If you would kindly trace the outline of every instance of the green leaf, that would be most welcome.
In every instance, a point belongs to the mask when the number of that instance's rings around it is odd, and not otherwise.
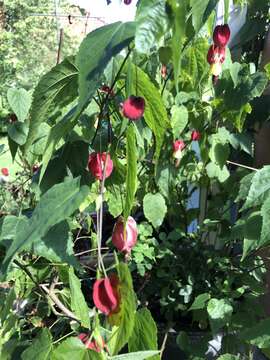
[[[89,188],[86,186],[80,187],[80,178],[72,179],[69,178],[63,183],[55,185],[43,195],[27,224],[23,223],[24,224],[19,223],[16,235],[12,244],[8,250],[4,262],[4,271],[13,257],[17,252],[28,244],[37,241],[42,237],[55,225],[68,217],[77,209],[89,192]]]
[[[232,63],[229,70],[230,70],[230,74],[234,84],[234,86],[235,88],[238,84],[238,79],[239,81],[238,77],[239,71],[240,71],[242,67],[240,63],[236,62],[235,62],[233,63]]]
[[[43,328],[39,333],[37,337],[34,340],[31,346],[26,349],[22,354],[21,356],[22,360],[50,360],[51,358],[52,346],[53,348],[52,340],[52,336],[50,332],[47,328]]]
[[[141,0],[139,3],[136,14],[136,24],[135,45],[138,52],[144,53],[148,54],[152,47],[156,46],[159,40],[166,32],[168,24],[167,23],[166,4],[166,0]]]
[[[3,217],[0,221],[0,241],[5,240],[9,240],[13,239],[17,232],[17,227],[21,226],[18,224],[21,222],[22,222],[26,223],[27,221],[26,217],[18,217],[11,215],[10,215]]]
[[[189,309],[189,310],[193,310],[204,309],[206,306],[207,301],[210,299],[210,294],[208,293],[204,293],[197,296]]]
[[[135,319],[135,323],[134,327],[133,332],[128,342],[129,352],[133,352],[141,350],[157,350],[158,346],[157,339],[157,328],[155,323],[149,310],[144,308],[136,312]],[[161,356],[157,356],[151,357],[151,360],[159,360]]]
[[[200,1],[194,0],[190,0],[190,4],[192,8],[191,10],[192,16],[192,23],[195,31],[197,34],[202,27],[207,21],[212,12],[216,7],[218,0],[204,0]]]
[[[270,235],[269,231],[270,227],[270,198],[269,196],[263,204],[261,210],[261,214],[263,218],[262,228],[261,235],[260,239],[259,244],[260,247],[269,245],[270,239]]]
[[[233,310],[233,308],[229,300],[225,299],[215,299],[213,298],[209,300],[207,307],[207,311],[210,319],[210,323],[214,333],[215,333],[221,328],[226,325],[229,320],[230,320]]]
[[[249,215],[244,224],[244,236],[243,251],[242,260],[252,251],[259,248],[259,247],[263,245],[261,242],[262,220],[262,216],[260,211],[256,211]]]
[[[217,178],[221,183],[226,181],[229,178],[230,174],[227,168],[228,167],[224,165],[223,168],[219,168],[221,167],[212,162],[210,162],[206,167],[207,174],[209,177],[210,178]]]
[[[219,165],[221,169],[224,167],[229,156],[230,150],[229,146],[226,142],[226,144],[221,144],[223,143],[214,141],[209,152],[209,156],[212,161],[217,165]]]
[[[269,80],[270,78],[270,61],[267,65],[266,64],[264,68],[268,77]]]
[[[263,167],[263,168],[256,172],[252,179],[252,181],[248,194],[246,201],[242,208],[242,210],[244,210],[248,208],[256,206],[261,205],[270,194],[270,166],[268,165]]]
[[[226,354],[222,355],[220,357],[219,356],[217,360],[239,360],[239,356],[229,354]]]
[[[127,22],[125,23],[117,22],[99,28],[88,34],[81,44],[76,59],[76,63],[79,70],[79,99],[78,110],[84,109],[85,107],[90,101],[98,88],[102,82],[102,75],[109,61],[122,50],[129,45],[129,43],[133,40],[135,32],[135,22]]]
[[[139,352],[135,352],[127,354],[120,355],[114,356],[109,358],[109,360],[143,360],[148,359],[158,354],[160,352],[158,351],[143,351]]]
[[[171,15],[172,19],[171,18],[173,32],[172,41],[172,53],[173,63],[174,75],[177,91],[178,89],[178,78],[180,70],[180,59],[182,54],[182,50],[184,42],[186,30],[186,21],[187,9],[188,3],[187,5],[187,0],[168,0],[172,13]]]
[[[81,322],[81,325],[86,328],[90,328],[90,323],[89,310],[83,294],[81,290],[81,285],[80,281],[75,274],[73,268],[69,268],[69,283],[71,295],[71,307],[75,314]]]
[[[35,254],[43,257],[49,260],[54,263],[66,263],[78,268],[78,263],[74,256],[73,247],[73,238],[68,225],[67,221],[62,221],[51,228],[44,237],[32,244],[28,246],[31,247],[31,251]]]
[[[41,123],[47,121],[47,116],[51,107],[64,107],[73,101],[77,96],[77,86],[78,70],[75,65],[73,57],[69,57],[53,68],[46,74],[42,77],[34,91],[30,114],[29,131],[27,140],[25,146],[25,151],[27,151],[34,141],[39,127]]]
[[[253,178],[256,172],[251,172],[251,173],[242,178],[240,182],[240,186],[238,195],[236,201],[245,200],[247,198],[252,181]]]
[[[133,331],[135,319],[136,303],[136,299],[135,294],[133,289],[132,278],[127,264],[119,263],[118,268],[118,274],[120,282],[120,289],[119,287],[121,302],[120,311],[110,317],[110,322],[113,326],[111,339],[109,343],[111,349],[113,354],[118,354],[119,352],[128,341]]]
[[[104,359],[103,355],[97,352],[87,349],[85,345],[78,338],[74,337],[70,337],[64,341],[53,351],[52,356],[50,360],[66,360],[67,358],[71,358],[75,360],[104,360]]]
[[[9,105],[16,115],[19,121],[22,122],[26,119],[31,105],[31,96],[28,91],[22,88],[18,89],[9,89],[7,93],[7,97]]]
[[[178,139],[188,123],[188,112],[187,108],[183,105],[179,106],[175,106],[175,104],[171,109],[171,116],[172,114],[171,123],[172,129],[173,131],[174,139]]]
[[[145,100],[146,105],[145,108],[144,117],[145,121],[154,134],[155,136],[156,143],[155,158],[158,160],[166,129],[170,128],[170,123],[168,118],[166,109],[163,102],[161,95],[157,89],[146,74],[139,68],[137,68],[137,90],[138,96],[142,96]],[[134,90],[136,85],[134,84]]]
[[[136,137],[133,124],[130,124],[127,130],[126,151],[127,162],[126,185],[126,196],[124,210],[124,217],[126,221],[129,216],[133,206],[136,191],[137,187],[137,156]]]
[[[21,122],[14,122],[16,123],[9,124],[8,127],[8,134],[11,139],[17,144],[22,145],[24,145],[26,141],[28,132],[28,128],[26,124]]]
[[[262,320],[252,327],[244,330],[241,332],[239,337],[243,340],[248,343],[256,346],[262,349],[265,348],[269,348],[270,346],[270,319],[266,319]]]
[[[160,193],[152,194],[149,193],[144,196],[143,203],[143,207],[144,213],[147,219],[152,223],[154,227],[159,227],[162,223],[166,214],[167,210],[167,207],[165,201],[163,197]]]

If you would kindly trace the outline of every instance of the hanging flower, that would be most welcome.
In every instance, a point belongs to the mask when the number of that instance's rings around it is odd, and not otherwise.
[[[8,168],[2,168],[1,170],[1,174],[6,177],[10,176],[9,175],[9,171]]]
[[[220,47],[215,45],[211,45],[208,51],[207,58],[207,60],[210,65],[218,63],[222,64],[225,60],[225,53],[226,51],[224,47]]]
[[[211,65],[210,70],[211,74],[216,77],[218,78],[219,76],[222,72],[222,67],[221,63],[215,63]]]
[[[173,157],[179,160],[180,159],[182,158],[182,151],[185,147],[185,145],[184,141],[180,140],[176,140],[173,144]]]
[[[213,36],[213,40],[215,45],[221,47],[225,47],[229,41],[230,37],[230,29],[227,23],[223,25],[217,25],[214,30]]]
[[[109,277],[98,279],[95,281],[93,289],[93,300],[96,307],[103,313],[108,316],[118,312],[120,308],[119,277],[115,274],[111,274]]]
[[[130,5],[132,1],[133,0],[124,0],[124,4],[126,5]]]
[[[8,183],[9,179],[9,172],[8,168],[1,168],[0,173],[1,171],[0,178],[0,184],[3,184]]]
[[[115,94],[112,88],[107,85],[103,85],[100,87],[100,91],[106,94],[109,94],[110,96],[114,96]]]
[[[132,249],[135,245],[137,241],[138,230],[137,229],[137,224],[134,218],[130,216],[129,216],[125,226],[123,217],[119,217],[114,227],[112,237],[112,242],[114,245],[118,250],[118,251],[122,252],[129,255]]]
[[[105,164],[106,158],[107,155],[107,160],[105,178],[108,178],[111,174],[113,170],[113,162],[111,159],[109,154],[106,155],[106,151],[102,153],[94,153],[90,154],[88,161],[88,168],[89,170],[96,179],[101,180],[103,179],[103,172]]]
[[[88,335],[85,333],[80,333],[78,336],[79,339],[85,344],[86,348],[87,348],[94,351],[100,353],[101,351],[101,347],[102,349],[105,347],[105,343],[102,337],[100,337],[100,344],[95,340],[90,341],[89,339],[89,335]]]
[[[161,67],[161,76],[164,80],[166,78],[167,74],[167,69],[166,65],[163,64]]]
[[[127,118],[131,120],[137,120],[141,118],[143,116],[145,107],[145,102],[144,98],[131,95],[124,102],[122,107],[123,115]]]
[[[199,131],[195,130],[193,130],[191,134],[191,140],[194,141],[199,141],[201,139],[201,135]]]

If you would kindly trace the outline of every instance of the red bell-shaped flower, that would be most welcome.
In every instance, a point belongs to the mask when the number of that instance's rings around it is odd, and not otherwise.
[[[161,67],[161,76],[164,80],[166,78],[167,74],[167,69],[166,65],[163,64]]]
[[[130,253],[132,249],[135,245],[137,241],[138,232],[137,228],[137,224],[133,217],[129,216],[125,226],[123,217],[119,217],[114,227],[112,237],[112,242],[117,249],[121,252],[125,253],[126,254],[130,254]]]
[[[145,107],[145,102],[144,98],[131,95],[124,101],[122,109],[123,113],[123,115],[131,120],[137,120],[141,118],[143,116]]]
[[[93,291],[93,300],[96,307],[103,313],[107,316],[119,312],[120,303],[119,280],[116,274],[113,274],[108,277],[96,280],[94,284]]]
[[[94,153],[90,154],[88,161],[88,168],[89,170],[96,179],[101,180],[103,179],[103,172],[105,164],[106,158],[107,155],[106,171],[105,174],[105,178],[109,177],[111,174],[113,170],[113,162],[111,159],[109,154],[106,155],[106,151],[102,153]]]
[[[201,135],[199,131],[195,130],[193,130],[191,134],[191,140],[194,141],[199,141],[201,139]]]
[[[176,140],[173,144],[173,157],[177,159],[181,159],[182,155],[182,150],[184,149],[185,145],[184,141],[180,140]]]
[[[98,343],[95,339],[91,341],[89,335],[85,333],[80,333],[78,336],[79,339],[85,344],[86,348],[97,352],[101,352],[101,347],[103,350],[106,345],[103,338],[100,335],[100,342]]]
[[[223,25],[217,25],[214,30],[213,37],[214,44],[219,47],[225,47],[229,41],[230,37],[230,29],[227,23]]]
[[[213,45],[211,45],[208,51],[207,58],[208,63],[211,65],[213,64],[220,63],[222,64],[225,60],[225,53],[226,51],[224,47],[220,47]]]
[[[8,168],[2,168],[1,171],[2,175],[8,177],[9,176],[9,172]]]

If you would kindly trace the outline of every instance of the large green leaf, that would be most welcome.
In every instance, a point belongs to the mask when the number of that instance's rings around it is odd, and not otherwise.
[[[178,139],[188,123],[188,112],[187,108],[183,105],[179,106],[174,105],[171,109],[171,116],[172,114],[171,122],[173,133],[175,139]]]
[[[109,358],[109,360],[143,360],[148,359],[158,354],[160,352],[158,351],[143,351],[139,352],[136,352],[114,356]]]
[[[0,241],[5,240],[9,240],[13,239],[17,232],[17,227],[19,227],[19,223],[22,222],[27,222],[27,221],[26,217],[17,217],[13,215],[7,215],[0,220]]]
[[[220,356],[220,358],[219,356],[217,360],[240,360],[239,356],[234,355],[230,354],[224,354]]]
[[[69,178],[63,183],[55,185],[47,192],[43,195],[39,203],[35,209],[32,216],[27,223],[18,223],[17,232],[12,244],[8,250],[4,262],[3,267],[4,271],[13,257],[17,252],[28,244],[36,242],[42,237],[55,225],[68,217],[77,209],[89,192],[89,188],[86,186],[80,187],[80,178],[72,179]]]
[[[126,185],[126,197],[124,211],[124,217],[126,221],[130,214],[133,204],[135,196],[137,185],[137,156],[136,137],[134,129],[133,124],[130,124],[127,131],[127,141],[126,150],[127,162]]]
[[[270,346],[270,319],[264,319],[266,320],[262,320],[252,327],[244,330],[240,333],[240,338],[245,341],[262,349],[265,348],[269,348]]]
[[[261,212],[260,211],[256,211],[249,215],[247,219],[245,221],[243,231],[244,229],[244,236],[243,251],[242,260],[252,251],[257,250],[260,246],[264,246],[261,243],[262,220]]]
[[[266,166],[265,166],[260,170],[256,172],[252,179],[252,182],[247,196],[246,201],[242,209],[242,210],[247,209],[247,208],[256,206],[261,205],[270,194],[270,166],[268,165]]]
[[[261,209],[261,214],[263,219],[261,235],[259,243],[260,247],[269,245],[270,241],[270,197],[268,197],[263,204],[262,208]]]
[[[75,360],[104,360],[104,358],[100,353],[87,349],[86,347],[78,338],[74,337],[69,337],[68,339],[64,341],[54,350],[50,359],[51,360],[65,360],[69,358]]]
[[[172,54],[173,62],[174,76],[177,90],[178,88],[178,78],[180,70],[180,60],[186,32],[186,20],[188,5],[188,0],[168,0],[168,4],[170,5],[171,13],[172,31],[173,29],[172,42]]]
[[[26,349],[22,354],[21,356],[22,360],[50,360],[51,358],[52,346],[53,348],[52,340],[52,336],[50,332],[47,328],[43,328],[38,335],[34,340],[31,346]]]
[[[128,342],[129,352],[132,352],[146,350],[157,350],[158,346],[157,341],[157,328],[155,323],[149,310],[144,308],[136,312],[135,323],[134,327],[133,332]],[[151,358],[151,360],[159,360],[161,356],[157,355]]]
[[[75,274],[73,268],[69,268],[69,281],[71,296],[71,307],[75,314],[81,322],[81,325],[86,328],[90,328],[90,323],[89,310],[83,294],[81,290],[81,285],[80,281]]]
[[[33,99],[30,112],[30,120],[28,137],[25,146],[26,151],[32,144],[35,139],[39,127],[42,122],[46,121],[50,108],[60,106],[65,106],[74,100],[77,96],[77,86],[78,70],[75,65],[73,57],[69,57],[53,68],[46,74],[42,77],[35,90],[33,95]]]
[[[66,263],[78,268],[78,263],[74,256],[73,247],[73,238],[67,221],[62,221],[51,228],[44,237],[30,245],[29,246],[34,254],[41,256],[55,263]]]
[[[8,127],[8,134],[11,139],[17,144],[22,145],[24,145],[26,141],[28,132],[28,128],[26,124],[21,122],[14,122],[16,123],[9,124]]]
[[[120,281],[120,295],[121,301],[120,310],[118,313],[111,316],[110,321],[114,325],[113,327],[111,339],[109,345],[112,350],[112,354],[118,354],[119,352],[128,341],[133,331],[135,319],[136,303],[136,299],[135,294],[133,289],[132,278],[127,264],[121,263],[118,266],[118,274]]]
[[[202,1],[194,0],[190,0],[191,9],[192,17],[192,23],[196,32],[197,33],[206,22],[214,9],[215,9],[217,4],[219,0],[200,0]]]
[[[22,122],[26,119],[31,105],[31,96],[28,91],[22,88],[18,89],[9,89],[7,93],[7,97],[9,105],[16,115],[19,121]]]
[[[79,103],[78,110],[85,108],[100,85],[102,81],[102,75],[109,61],[123,49],[128,46],[131,41],[133,40],[135,32],[135,23],[131,22],[124,23],[117,22],[102,27],[88,34],[81,44],[76,59],[76,63],[79,70]]]
[[[215,333],[221,328],[229,321],[233,311],[233,308],[230,302],[226,299],[214,299],[214,298],[209,300],[207,307],[207,311],[210,319],[210,323],[214,333]]]
[[[137,68],[137,89],[138,95],[144,97],[146,105],[145,107],[144,118],[147,124],[154,134],[155,135],[156,143],[155,158],[158,159],[163,141],[165,132],[170,126],[169,120],[167,114],[162,98],[159,92],[147,75],[139,68]],[[135,89],[135,83],[134,86]]]
[[[255,174],[255,172],[251,172],[251,173],[242,178],[240,182],[240,186],[238,195],[236,201],[245,200],[247,198],[252,181],[253,178]]]
[[[166,0],[141,0],[137,9],[136,16],[136,24],[135,45],[137,50],[142,53],[149,53],[151,48],[157,44],[159,40],[166,32],[168,24],[167,23],[166,4]]]
[[[152,223],[154,227],[159,227],[162,223],[166,214],[167,210],[167,209],[165,201],[163,197],[160,193],[152,194],[149,193],[144,196],[143,202],[143,206],[144,214],[148,220]]]

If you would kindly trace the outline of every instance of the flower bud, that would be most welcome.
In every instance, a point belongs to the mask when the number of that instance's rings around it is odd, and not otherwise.
[[[8,168],[2,168],[1,171],[2,175],[8,177],[9,176],[9,172]]]
[[[98,279],[95,282],[93,288],[93,300],[96,307],[98,309],[103,313],[108,316],[118,312],[120,308],[119,277],[115,274],[111,274],[109,277]]]
[[[109,96],[114,96],[115,94],[113,89],[112,89],[107,85],[103,85],[100,87],[100,91],[104,93],[109,94]]]
[[[215,45],[221,47],[225,47],[229,41],[230,37],[230,29],[227,23],[223,25],[217,25],[214,30],[213,36],[213,40]]]
[[[224,47],[220,47],[213,45],[211,45],[208,51],[207,58],[208,63],[211,65],[216,63],[220,63],[222,64],[225,60],[225,53],[226,51]]]
[[[124,101],[122,109],[123,113],[123,115],[131,120],[137,120],[139,119],[143,116],[145,107],[145,103],[144,98],[131,95]]]
[[[166,77],[167,73],[167,69],[166,65],[162,65],[161,70],[161,76],[164,80]]]
[[[85,344],[86,348],[87,348],[96,352],[100,353],[101,351],[101,347],[103,348],[106,346],[103,338],[101,336],[100,339],[100,344],[95,340],[90,341],[89,339],[89,335],[88,335],[85,333],[80,333],[78,336],[79,339]]]
[[[132,1],[133,0],[124,0],[124,4],[126,5],[130,5]]]
[[[135,245],[137,241],[137,237],[138,233],[137,226],[136,222],[133,217],[129,216],[125,225],[123,217],[119,217],[114,227],[112,237],[112,242],[114,245],[118,250],[119,251],[129,255],[132,249]]]
[[[88,161],[88,168],[89,170],[96,179],[101,180],[103,179],[103,175],[104,165],[105,167],[106,155],[107,157],[106,167],[105,178],[106,178],[110,176],[113,170],[113,162],[111,159],[109,154],[105,152],[101,153],[94,153],[90,154]]]
[[[191,140],[194,141],[199,141],[201,139],[201,135],[199,131],[195,130],[193,130],[191,134]]]
[[[182,157],[182,151],[185,147],[185,145],[184,141],[180,140],[176,140],[173,144],[173,157],[177,159],[181,159]]]

